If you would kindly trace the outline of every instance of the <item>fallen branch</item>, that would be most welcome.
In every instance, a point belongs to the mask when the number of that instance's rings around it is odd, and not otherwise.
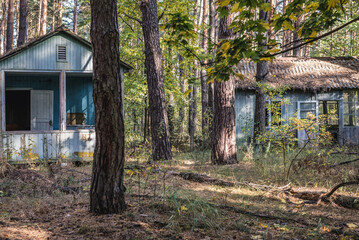
[[[336,185],[327,193],[321,196],[319,200],[320,201],[327,199],[334,194],[335,191],[342,187],[347,186],[353,185],[357,185],[359,184],[359,180],[355,180],[357,181],[343,182],[341,183]]]
[[[352,160],[339,163],[330,165],[329,168],[333,168],[338,166],[347,164],[359,161],[359,158]]]
[[[213,178],[209,176],[195,173],[189,173],[181,172],[177,173],[175,172],[171,172],[171,175],[178,176],[186,180],[188,180],[201,183],[209,183],[215,185],[228,187],[243,186],[252,188],[257,190],[266,191],[288,191],[290,188],[290,184],[288,184],[282,187],[276,187],[265,185],[256,184],[247,182],[236,182],[226,181],[219,179]]]

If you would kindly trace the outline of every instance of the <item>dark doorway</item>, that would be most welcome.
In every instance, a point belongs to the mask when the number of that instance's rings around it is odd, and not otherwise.
[[[5,98],[6,108],[6,130],[9,131],[30,130],[30,90],[7,90]]]

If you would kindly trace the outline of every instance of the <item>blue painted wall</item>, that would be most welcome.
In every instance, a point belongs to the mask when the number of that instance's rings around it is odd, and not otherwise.
[[[95,119],[93,97],[93,92],[92,77],[88,76],[80,76],[78,75],[74,76],[68,75],[66,79],[66,96],[67,94],[66,103],[66,113],[85,113],[85,125],[95,125]]]
[[[18,75],[10,74],[5,76],[6,81],[5,82],[5,89],[28,88],[35,90],[52,90],[54,95],[53,118],[53,130],[60,130],[60,108],[59,104],[60,100],[59,95],[59,75],[47,75],[43,74],[35,75],[28,75],[20,74]]]

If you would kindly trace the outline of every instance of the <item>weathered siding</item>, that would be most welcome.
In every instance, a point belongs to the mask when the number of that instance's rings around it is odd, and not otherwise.
[[[83,130],[81,131],[51,132],[29,133],[24,132],[20,133],[5,133],[3,139],[3,147],[7,158],[11,161],[46,159],[60,159],[58,158],[73,159],[79,158],[86,159],[92,159],[95,143],[95,132],[91,130]]]
[[[58,34],[18,54],[0,62],[0,70],[42,70],[53,71],[57,70],[78,71],[92,71],[92,53],[90,48],[68,36],[63,34]],[[66,45],[67,49],[67,62],[57,62],[57,45]]]
[[[93,98],[92,92],[93,93],[92,76],[82,76],[76,75],[74,76],[67,76],[66,87],[66,113],[85,113],[85,125],[94,125],[95,121],[94,116],[95,118]]]

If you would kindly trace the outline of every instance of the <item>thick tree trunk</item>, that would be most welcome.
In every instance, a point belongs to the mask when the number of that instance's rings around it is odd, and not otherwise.
[[[256,96],[255,106],[254,123],[254,139],[257,140],[258,136],[265,132],[265,97],[264,86],[262,86],[262,83],[265,83],[268,72],[268,61],[262,61],[257,64],[256,81],[257,85],[255,94]],[[260,10],[259,15],[259,19],[264,21],[268,23],[269,21],[269,13],[262,10]],[[263,48],[263,52],[265,50],[268,42],[268,33],[264,40],[263,40],[257,44]],[[269,0],[263,0],[264,3],[268,3]]]
[[[202,133],[203,137],[208,136],[208,110],[207,81],[207,76],[206,78],[207,73],[205,69],[201,69],[200,73],[201,85],[201,92],[202,112]],[[208,23],[208,2],[207,0],[203,0],[203,14],[202,25],[207,27]],[[205,28],[202,32],[202,41],[201,46],[204,50],[204,52],[208,52],[208,32]]]
[[[213,124],[212,147],[212,154],[211,156],[213,164],[232,164],[237,162],[236,147],[235,120],[235,110],[234,106],[235,86],[233,79],[226,81],[220,81],[215,80],[214,85],[214,113]],[[219,39],[229,39],[233,37],[233,31],[229,27],[233,17],[230,15],[221,19],[220,20],[219,31],[218,35]]]
[[[302,16],[298,16],[297,19],[297,21],[295,23],[295,31],[293,31],[293,47],[295,47],[299,45],[301,43],[297,40],[299,40],[299,35],[298,37],[297,31],[299,30],[300,24],[302,20]],[[303,56],[303,52],[302,54],[303,49],[301,48],[295,48],[293,51],[293,56],[295,57],[299,57]]]
[[[17,43],[17,46],[22,46],[27,40],[27,28],[28,26],[27,21],[28,5],[27,0],[20,0],[20,7],[19,32]]]
[[[14,0],[9,0],[8,5],[7,23],[6,38],[6,52],[11,50],[13,47],[14,28]]]
[[[117,14],[117,1],[109,0],[91,0],[91,36],[93,52],[93,94],[95,110],[96,144],[95,148],[90,195],[90,211],[96,213],[104,214],[111,213],[120,213],[126,208],[124,196],[125,188],[123,184],[124,156],[124,127],[123,104],[123,80],[120,73],[119,44],[119,38]]]
[[[188,89],[193,91],[189,94],[189,105],[188,124],[188,130],[190,138],[190,149],[191,151],[194,150],[195,145],[194,143],[194,139],[196,130],[197,114],[197,90],[196,86],[192,85],[190,85]]]
[[[167,114],[166,103],[163,81],[161,57],[161,50],[160,46],[159,33],[157,9],[157,0],[142,0],[140,6],[142,13],[142,26],[145,45],[145,63],[148,87],[149,105],[149,110],[151,121],[152,151],[152,159],[156,161],[159,160],[168,160],[172,158],[171,146],[169,136],[168,118]]]
[[[46,34],[47,22],[47,0],[42,0],[40,16],[40,20],[39,35],[44,35]]]
[[[74,10],[73,17],[73,32],[77,34],[77,9],[78,1],[76,0],[74,0],[74,8],[73,12]]]
[[[183,58],[180,54],[179,56],[179,69],[180,85],[181,93],[184,94],[185,92],[185,87],[184,72],[182,64],[183,64]],[[180,126],[179,127],[179,132],[181,136],[184,132],[184,127],[185,113],[185,109],[183,105],[184,104],[181,104],[179,110],[179,122]]]

